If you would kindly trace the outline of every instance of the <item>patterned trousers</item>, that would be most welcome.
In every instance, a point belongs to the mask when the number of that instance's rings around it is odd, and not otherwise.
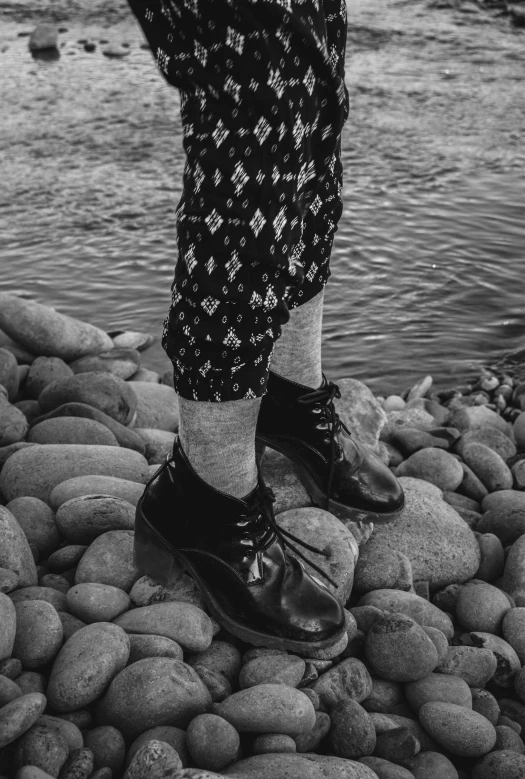
[[[142,27],[164,77],[180,91],[186,160],[182,197],[177,209],[178,257],[172,289],[172,302],[163,333],[163,346],[173,363],[176,393],[191,400],[222,401],[259,397],[265,393],[272,350],[291,309],[310,300],[321,291],[330,274],[329,263],[334,234],[342,211],[340,137],[348,112],[348,97],[344,82],[344,62],[346,39],[346,0],[127,0]]]

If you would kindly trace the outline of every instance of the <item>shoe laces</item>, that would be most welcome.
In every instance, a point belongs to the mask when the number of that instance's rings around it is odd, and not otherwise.
[[[297,398],[299,404],[306,405],[314,405],[325,409],[325,418],[329,428],[330,434],[330,462],[326,493],[325,506],[326,511],[329,507],[329,502],[333,481],[336,460],[340,455],[340,445],[337,439],[339,433],[343,430],[349,435],[352,435],[346,426],[339,417],[335,408],[334,399],[341,399],[341,393],[339,388],[334,382],[326,380],[323,374],[324,383],[320,388],[304,394]]]
[[[306,557],[289,539],[293,540],[297,544],[315,554],[319,554],[328,559],[330,554],[304,541],[280,526],[276,523],[273,507],[276,498],[272,489],[265,484],[259,473],[260,484],[259,493],[256,502],[256,507],[266,519],[269,525],[282,543],[285,549],[289,548],[300,558],[324,578],[333,586],[337,588],[337,583],[319,566]]]

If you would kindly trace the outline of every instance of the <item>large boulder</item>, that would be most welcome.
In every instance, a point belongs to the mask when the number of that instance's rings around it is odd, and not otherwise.
[[[122,424],[127,425],[131,423],[137,408],[137,399],[133,389],[129,383],[120,378],[109,373],[85,372],[55,381],[45,387],[38,397],[39,404],[44,414],[58,408],[64,404],[73,402],[84,403],[98,409]]]
[[[372,449],[376,454],[379,450],[379,435],[387,420],[387,415],[369,388],[361,382],[352,378],[343,378],[337,382],[342,397],[335,401],[336,409],[341,419],[356,440]]]
[[[300,508],[286,511],[278,515],[276,519],[279,526],[310,545],[319,549],[323,553],[319,555],[299,547],[301,552],[323,570],[334,580],[337,586],[333,587],[328,581],[322,579],[325,584],[345,603],[351,594],[354,575],[354,569],[359,553],[359,548],[353,535],[339,520],[330,513],[318,508]],[[320,576],[308,563],[303,562],[307,571],[318,578]],[[289,550],[292,556],[296,556],[293,550]]]
[[[384,556],[390,552],[401,552],[410,560],[414,581],[423,580],[428,581],[431,589],[438,589],[453,583],[463,582],[475,576],[480,564],[480,554],[479,545],[474,534],[456,511],[435,494],[427,490],[425,483],[413,478],[408,485],[404,484],[406,503],[403,511],[400,516],[390,523],[376,527],[372,536],[366,546],[368,557],[372,560],[375,552]],[[378,580],[377,588],[382,587],[382,582]]]
[[[0,293],[0,328],[17,343],[36,355],[60,357],[67,362],[88,354],[113,348],[113,341],[103,330],[82,321],[57,312],[53,308],[6,293]]]
[[[72,444],[53,444],[44,446],[33,446],[16,451],[7,461],[0,474],[0,490],[6,499],[10,501],[22,496],[30,496],[38,498],[48,503],[52,490],[63,481],[79,476],[92,475],[101,475],[112,476],[136,482],[146,483],[148,479],[148,465],[144,457],[137,452],[119,447]]]

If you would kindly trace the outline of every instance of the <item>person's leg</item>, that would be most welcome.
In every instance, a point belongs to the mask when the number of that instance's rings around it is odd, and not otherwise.
[[[289,322],[283,327],[281,336],[276,344],[271,362],[271,371],[283,377],[302,385],[314,388],[320,387],[323,380],[321,351],[324,290],[320,290],[316,296],[304,304],[291,310]]]
[[[248,399],[218,403],[188,400],[179,396],[179,409],[180,413],[179,438],[182,447],[191,465],[203,480],[216,489],[238,498],[246,496],[257,487],[257,469],[255,455],[255,437],[257,421],[260,405],[260,399]]]
[[[321,67],[322,55],[316,58],[302,34],[309,34],[310,26],[288,29],[289,15],[277,5],[274,16],[252,4],[149,3],[147,8],[132,0],[164,75],[180,89],[186,160],[183,195],[178,211],[177,240],[179,249],[171,305],[162,343],[174,366],[174,387],[181,400],[181,432],[170,457],[149,483],[137,507],[134,549],[137,566],[161,583],[170,584],[181,565],[195,578],[211,615],[232,634],[251,643],[307,653],[314,648],[329,648],[344,636],[344,613],[341,602],[286,551],[285,537],[273,517],[272,496],[260,476],[253,490],[254,425],[260,400],[266,389],[273,346],[289,316],[286,295],[300,275],[289,254],[300,238],[304,205],[297,195],[298,180],[308,174],[300,138],[305,126],[299,112],[312,101],[310,87],[299,98],[287,73],[278,70],[297,60],[316,82],[311,64]],[[329,92],[325,102],[335,104],[336,92]],[[283,26],[267,32],[267,25]]]

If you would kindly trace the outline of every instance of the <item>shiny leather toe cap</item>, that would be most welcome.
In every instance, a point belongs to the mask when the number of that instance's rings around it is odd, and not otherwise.
[[[380,514],[398,514],[404,506],[404,493],[401,485],[394,475],[381,459],[366,447],[353,441],[359,455],[359,464],[357,468],[350,463],[343,462],[336,467],[336,476],[333,487],[332,498],[338,502]]]

